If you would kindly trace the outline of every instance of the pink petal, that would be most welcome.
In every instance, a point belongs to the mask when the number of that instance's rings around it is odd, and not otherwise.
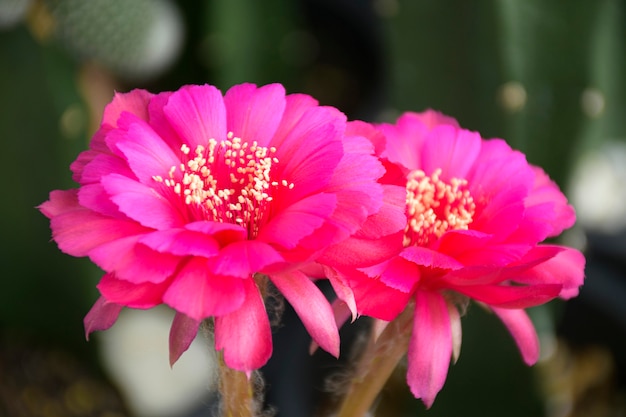
[[[102,215],[112,218],[124,220],[130,220],[125,214],[120,211],[118,206],[111,200],[101,183],[94,183],[92,184],[82,185],[78,191],[78,200],[80,205]]]
[[[271,274],[270,279],[289,302],[297,313],[308,332],[320,347],[334,356],[339,357],[339,336],[333,312],[328,301],[318,288],[316,287],[310,279],[299,271],[293,271],[280,274]]]
[[[453,118],[431,109],[428,109],[423,112],[414,115],[426,126],[430,129],[440,125],[450,125],[455,127],[459,127],[458,122]]]
[[[480,152],[482,139],[478,133],[444,124],[434,127],[426,137],[421,152],[421,168],[428,176],[438,169],[442,170],[441,178],[447,181],[453,178],[466,178],[469,171]]]
[[[453,258],[439,252],[424,247],[414,246],[408,246],[400,254],[401,257],[418,265],[431,268],[435,268],[447,270],[448,269],[460,269],[463,265]]]
[[[508,329],[515,341],[522,355],[524,362],[528,365],[532,365],[536,363],[539,357],[540,349],[538,337],[532,322],[524,310],[518,309],[507,309],[490,307],[493,312],[498,316]]]
[[[171,326],[169,337],[169,354],[170,366],[172,366],[189,347],[195,338],[197,334],[200,325],[200,321],[194,320],[183,314],[177,313],[175,316]]]
[[[408,362],[407,382],[414,396],[422,399],[427,408],[431,407],[437,394],[442,388],[446,379],[452,352],[452,341],[451,326],[447,303],[441,295],[435,292],[418,291],[416,294],[415,315],[407,358]]]
[[[413,292],[414,288],[420,280],[420,270],[418,265],[399,256],[391,259],[386,265],[385,270],[381,273],[379,278],[381,282],[398,291],[409,293]]]
[[[167,230],[157,231],[146,234],[138,241],[141,243],[160,253],[168,253],[179,256],[193,255],[207,257],[216,256],[219,252],[219,245],[213,237],[203,233],[182,229],[169,229]]]
[[[97,287],[104,298],[111,302],[132,308],[145,309],[151,308],[162,303],[162,295],[169,284],[168,280],[157,284],[147,282],[136,284],[123,280],[118,279],[112,274],[105,274],[100,281]]]
[[[257,238],[262,241],[276,244],[285,248],[290,249],[296,247],[301,239],[306,236],[311,234],[314,230],[320,227],[331,215],[336,205],[336,196],[333,194],[315,194],[299,201],[289,206],[280,212],[262,227]]]
[[[374,154],[381,155],[384,151],[386,144],[386,139],[380,130],[371,124],[358,120],[347,122],[346,131],[346,136],[359,136],[367,139],[374,147]]]
[[[209,260],[209,267],[214,274],[219,275],[226,275],[231,277],[246,278],[257,272],[262,272],[267,266],[285,261],[277,251],[264,242],[251,240],[232,243],[222,249],[217,256]]]
[[[250,375],[252,371],[261,367],[267,362],[271,355],[272,347],[271,329],[263,300],[253,280],[239,280],[244,284],[245,300],[238,309],[233,312],[215,318],[215,350],[223,350],[224,360],[228,367],[245,372]]]
[[[538,284],[536,285],[522,286],[500,285],[472,285],[460,286],[453,288],[458,291],[478,301],[481,301],[491,306],[506,308],[524,308],[539,305],[551,300],[558,296],[562,286],[558,284]]]
[[[273,194],[275,204],[289,205],[309,195],[323,191],[330,181],[334,171],[344,154],[343,147],[341,141],[345,126],[345,116],[335,109],[324,107],[309,108],[285,138],[279,138],[280,146],[272,142],[277,149],[275,155],[279,162],[276,166],[276,171],[272,166],[272,177],[282,179],[294,184],[293,189]]]
[[[130,115],[124,115],[128,120],[129,126],[127,131],[117,130],[117,134],[123,135],[123,140],[118,141],[116,146],[124,155],[132,171],[141,182],[147,185],[151,185],[155,184],[153,177],[158,174],[165,179],[171,167],[179,165],[181,161],[179,155],[172,150],[154,131],[148,124],[136,119],[132,120]]]
[[[109,218],[93,212],[78,205],[76,197],[76,190],[68,191],[55,191],[50,194],[50,200],[42,204],[39,208],[46,216],[51,218],[51,227],[54,239],[62,251],[73,256],[86,256],[95,248],[106,243],[125,237],[144,233],[147,229],[134,222]]]
[[[148,120],[147,107],[150,100],[153,96],[153,94],[145,90],[135,89],[127,93],[115,93],[113,99],[105,108],[102,123],[113,127],[117,127],[117,121],[122,113],[127,112],[132,114],[146,121]]]
[[[165,229],[173,227],[180,227],[186,222],[177,208],[171,201],[160,194],[153,188],[131,179],[117,174],[111,174],[101,180],[106,191],[111,195],[111,199],[119,208],[123,213],[145,226],[156,229]]]
[[[89,340],[89,336],[92,332],[106,330],[110,328],[116,321],[123,306],[118,304],[107,301],[104,297],[100,296],[85,317],[84,320],[85,336],[87,340]]]
[[[177,267],[180,261],[180,257],[170,254],[157,252],[138,242],[144,235],[136,235],[117,239],[94,248],[89,253],[90,259],[106,272],[114,272],[119,279],[123,279],[136,284],[146,282],[159,283],[170,277]]]
[[[336,305],[342,304],[346,310],[347,310],[351,313],[353,322],[357,318],[358,312],[354,293],[347,280],[345,280],[343,275],[331,268],[324,268],[325,274],[324,274],[328,279],[334,291],[338,298],[333,303],[333,310],[335,313],[335,318],[339,328],[340,328],[343,322],[340,323],[337,319],[338,318]]]
[[[577,296],[579,291],[579,287],[583,285],[584,277],[585,260],[584,255],[575,249],[556,245],[541,245],[536,249],[561,249],[558,253],[551,258],[523,272],[517,274],[512,278],[517,282],[534,285],[541,284],[561,284],[562,288],[559,296],[566,299]]]
[[[231,243],[247,239],[248,232],[242,227],[238,225],[229,223],[223,223],[211,221],[197,221],[188,223],[184,227],[189,230],[199,232],[210,236],[216,240],[220,245],[221,248]]]
[[[385,236],[377,239],[361,239],[354,237],[348,238],[337,244],[328,248],[324,253],[317,258],[318,262],[334,267],[368,267],[382,262],[398,254],[403,249],[402,242],[403,232],[399,232],[392,235]]]
[[[387,321],[393,320],[398,314],[404,310],[412,294],[394,289],[383,283],[379,279],[371,278],[359,271],[349,268],[345,270],[341,269],[337,271],[342,277],[345,282],[349,282],[350,287],[354,293],[358,313]]]
[[[219,142],[226,139],[226,110],[221,92],[213,86],[205,85],[203,86],[185,86],[176,92],[172,93],[163,109],[164,114],[175,132],[176,132],[194,152],[198,145],[206,146],[211,137]]]
[[[116,173],[130,178],[134,178],[134,174],[131,170],[126,160],[117,156],[110,154],[98,154],[86,164],[82,173],[81,184],[97,183],[103,177],[111,173]]]
[[[456,306],[451,303],[447,303],[448,307],[448,311],[450,318],[451,329],[452,345],[452,359],[454,363],[459,359],[462,341],[462,334],[461,317],[458,310]]]
[[[318,106],[318,101],[306,94],[290,94],[286,96],[286,102],[284,112],[280,123],[271,144],[277,148],[282,148],[282,144],[285,139],[290,136],[290,133],[298,124],[302,118],[309,110]]]
[[[240,84],[229,89],[224,96],[224,102],[227,109],[227,124],[229,131],[233,132],[234,136],[250,143],[256,141],[262,146],[269,146],[283,115],[286,103],[284,86],[277,84],[270,84],[258,88],[252,84]]]
[[[191,258],[183,268],[177,273],[169,287],[163,295],[163,302],[179,312],[184,314],[193,319],[200,321],[208,317],[228,314],[241,307],[245,297],[244,280],[230,276],[218,276],[211,273],[207,266],[206,259],[200,258]]]

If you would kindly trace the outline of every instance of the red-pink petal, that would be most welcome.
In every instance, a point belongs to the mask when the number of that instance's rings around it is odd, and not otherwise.
[[[253,280],[243,280],[245,299],[240,308],[230,313],[215,318],[215,350],[223,350],[225,364],[231,368],[245,372],[250,375],[252,371],[263,366],[271,356],[272,348],[271,330],[264,302]]]
[[[227,275],[232,277],[247,278],[253,274],[258,272],[262,272],[267,266],[285,261],[278,252],[269,245],[261,241],[249,240],[232,243],[222,249],[217,256],[209,260],[209,267],[214,274],[219,275]]]
[[[135,284],[128,281],[118,279],[112,274],[105,274],[100,281],[97,287],[104,298],[111,302],[132,308],[145,309],[151,308],[162,303],[162,296],[170,282],[167,281],[155,284],[150,282],[144,282],[139,284]]]
[[[583,254],[575,249],[554,245],[542,245],[537,247],[537,250],[556,249],[561,250],[551,258],[533,267],[515,275],[512,279],[517,282],[534,285],[539,284],[561,284],[562,288],[559,296],[566,299],[578,296],[579,288],[583,284],[584,276],[585,259]]]
[[[420,270],[418,265],[399,256],[391,259],[386,264],[386,269],[380,274],[379,281],[394,289],[402,292],[411,293],[414,289],[420,279]]]
[[[111,195],[111,200],[118,206],[121,211],[129,217],[135,220],[144,226],[156,229],[164,229],[172,227],[180,227],[186,222],[171,200],[166,198],[151,187],[126,177],[116,174],[110,174],[102,179],[102,184],[107,192]]]
[[[226,139],[227,128],[226,121],[226,110],[221,92],[215,87],[208,85],[201,86],[185,86],[170,95],[163,109],[164,114],[175,132],[194,152],[198,145],[206,147],[209,139],[214,139],[219,142]]]
[[[470,169],[473,165],[480,151],[482,139],[478,133],[443,124],[435,127],[428,133],[421,149],[421,168],[428,176],[438,169],[442,170],[441,178],[446,181],[455,178],[466,178]]]
[[[160,253],[168,253],[179,256],[193,255],[207,257],[216,256],[219,252],[219,244],[212,236],[202,233],[184,229],[169,229],[167,230],[157,231],[149,233],[141,237],[139,242]]]
[[[228,314],[241,307],[245,297],[244,285],[245,279],[241,279],[230,276],[218,276],[210,272],[205,258],[191,258],[183,268],[177,273],[169,287],[163,295],[163,301],[175,310],[188,316],[193,319],[200,321],[208,317]]]
[[[105,271],[116,274],[117,278],[126,280],[133,283],[139,283],[146,282],[159,283],[170,277],[177,267],[181,258],[171,254],[158,252],[138,242],[144,235],[136,235],[117,239],[101,245],[93,249],[89,253],[90,259]]]
[[[292,271],[281,274],[271,274],[270,279],[289,302],[297,313],[308,332],[320,347],[334,356],[339,357],[339,336],[333,312],[328,301],[322,293],[309,278],[299,271]]]
[[[453,258],[434,250],[418,246],[408,246],[400,254],[401,257],[418,265],[431,268],[437,268],[447,270],[461,268],[463,265]]]
[[[234,136],[250,143],[257,141],[259,145],[268,147],[275,133],[283,115],[286,103],[284,86],[277,84],[270,84],[258,88],[252,84],[240,84],[229,89],[224,96],[224,102],[227,109],[227,124],[229,131],[233,132]]]
[[[272,220],[261,228],[258,236],[258,240],[279,245],[284,248],[289,249],[296,247],[302,238],[309,235],[316,229],[320,227],[331,215],[336,206],[336,196],[333,194],[316,194],[303,199],[289,206],[272,218]]]
[[[446,379],[452,352],[452,339],[451,326],[447,303],[441,295],[435,292],[417,291],[415,298],[415,314],[412,333],[407,357],[408,363],[407,381],[413,395],[417,398],[421,398],[427,408],[431,407],[438,393],[442,388]]]
[[[528,365],[532,365],[536,363],[539,358],[540,350],[539,340],[533,324],[525,311],[520,309],[507,309],[490,307],[492,311],[496,314],[505,325],[513,337],[520,351],[524,361]]]
[[[480,301],[492,306],[507,308],[524,308],[539,305],[551,300],[558,296],[562,287],[560,284],[538,284],[536,285],[523,286],[501,285],[472,285],[458,286],[454,288],[458,291],[478,301]]]
[[[106,330],[110,328],[116,321],[123,306],[106,300],[104,297],[99,297],[98,299],[87,314],[84,319],[85,336],[87,340],[89,340],[89,336],[92,332]]]
[[[170,366],[172,366],[189,347],[197,335],[198,329],[200,325],[200,321],[191,318],[181,313],[177,313],[174,318],[170,329],[169,340],[169,356]]]

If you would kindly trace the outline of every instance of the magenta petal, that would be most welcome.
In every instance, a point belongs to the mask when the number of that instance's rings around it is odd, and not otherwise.
[[[168,229],[170,230],[157,231],[146,234],[138,241],[158,252],[171,254],[181,256],[191,255],[207,257],[216,256],[219,252],[219,245],[213,237],[202,233],[183,229]]]
[[[135,283],[149,282],[156,283],[162,282],[174,272],[180,261],[180,257],[170,254],[158,252],[138,242],[144,235],[137,235],[117,239],[99,246],[89,252],[89,258],[106,272],[114,272],[118,278]]]
[[[399,256],[391,259],[386,265],[385,270],[381,273],[379,278],[382,283],[396,290],[407,293],[411,293],[420,279],[420,270],[418,265]]]
[[[245,299],[240,308],[230,313],[215,318],[215,350],[223,350],[224,360],[228,367],[245,372],[250,375],[252,371],[261,367],[267,362],[271,355],[272,347],[271,329],[263,300],[253,280],[243,280]]]
[[[102,123],[111,126],[117,127],[117,122],[121,114],[125,112],[131,113],[143,120],[148,120],[147,107],[150,100],[154,95],[146,90],[136,89],[126,93],[116,93],[112,101],[106,107],[104,111]]]
[[[427,408],[431,407],[437,394],[442,388],[446,379],[452,352],[452,339],[451,326],[447,303],[441,295],[435,292],[419,291],[416,294],[415,314],[412,333],[407,356],[408,362],[407,382],[414,396],[422,399]]]
[[[205,85],[203,86],[185,86],[173,93],[169,97],[167,104],[163,107],[163,111],[173,129],[188,145],[194,152],[198,145],[207,146],[209,139],[214,139],[219,142],[226,139],[226,110],[221,92],[213,86]]]
[[[401,257],[418,265],[426,267],[450,270],[461,268],[463,265],[453,258],[441,253],[424,247],[414,246],[409,246],[402,251],[400,255]]]
[[[169,337],[169,354],[170,366],[172,366],[189,347],[197,335],[198,329],[200,325],[200,321],[195,320],[181,313],[177,313],[175,316],[171,326]]]
[[[192,258],[187,263],[177,274],[163,296],[163,301],[178,312],[183,313],[193,319],[200,321],[211,316],[218,316],[230,313],[239,308],[244,301],[245,296],[244,287],[245,280],[228,276],[218,276],[211,273],[204,258]]]
[[[102,184],[107,192],[111,195],[111,199],[119,208],[126,215],[135,220],[144,226],[156,229],[163,229],[182,226],[185,222],[180,212],[169,200],[152,188],[132,179],[116,174],[110,174],[102,179]]]
[[[466,178],[469,171],[480,152],[482,139],[478,133],[469,131],[464,129],[460,129],[450,125],[440,125],[433,128],[426,137],[424,144],[421,150],[421,169],[429,175],[437,169],[442,169],[441,179],[448,181],[452,178]]]
[[[92,307],[85,317],[84,320],[85,336],[88,341],[89,339],[89,335],[95,331],[107,330],[115,323],[123,306],[106,300],[105,298],[101,296]]]
[[[524,308],[539,305],[551,300],[558,296],[562,287],[560,284],[539,284],[535,285],[523,286],[501,285],[471,285],[459,286],[454,289],[478,301],[481,301],[491,306],[507,308]]]
[[[331,215],[336,206],[336,196],[333,194],[316,194],[301,200],[291,205],[276,215],[270,222],[263,226],[258,235],[258,239],[265,242],[278,244],[284,248],[289,249],[296,247],[299,241],[303,238],[309,235],[316,229],[320,227]]]
[[[532,365],[536,363],[539,357],[540,351],[540,347],[538,337],[533,324],[525,311],[520,309],[510,309],[496,308],[490,307],[505,325],[513,337],[520,351],[524,361],[528,365]]]
[[[197,221],[186,224],[184,227],[189,230],[199,232],[211,236],[223,247],[236,241],[247,240],[247,231],[242,227],[238,225],[229,223],[223,223],[212,221]]]
[[[514,281],[527,284],[562,284],[562,289],[559,296],[566,299],[578,296],[579,288],[583,284],[584,276],[585,259],[583,254],[576,249],[555,245],[540,245],[532,252],[544,252],[556,249],[561,250],[551,258],[528,269],[512,277]]]
[[[156,175],[166,176],[171,167],[180,165],[180,159],[176,153],[154,131],[147,123],[137,121],[129,125],[127,132],[119,131],[124,135],[124,139],[119,141],[116,145],[119,150],[124,154],[129,165],[133,172],[141,182],[147,185],[156,183],[153,178]]]
[[[102,278],[97,286],[102,296],[111,302],[132,308],[145,309],[151,308],[162,303],[162,296],[168,285],[167,281],[156,284],[148,282],[136,284],[123,280],[118,279],[112,274],[105,274]]]
[[[284,86],[277,84],[270,84],[258,88],[252,84],[243,84],[234,86],[228,90],[224,96],[224,100],[227,110],[227,126],[234,135],[249,143],[256,141],[262,146],[269,146],[271,140],[275,133],[283,115],[286,103]]]
[[[305,327],[314,340],[320,347],[336,357],[339,357],[339,334],[332,309],[327,299],[309,278],[299,271],[293,271],[280,274],[274,274],[270,276],[271,280],[292,306],[300,318]]]
[[[258,241],[251,240],[235,242],[222,249],[216,257],[212,258],[208,261],[212,272],[217,275],[226,275],[231,277],[246,278],[257,272],[262,272],[264,268],[272,264],[283,262],[284,260],[280,254],[268,244]]]

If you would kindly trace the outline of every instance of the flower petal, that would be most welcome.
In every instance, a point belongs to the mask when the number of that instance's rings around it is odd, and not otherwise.
[[[261,241],[248,240],[246,241],[234,242],[222,249],[217,256],[208,260],[208,266],[214,275],[226,275],[231,277],[246,278],[258,272],[263,272],[265,268],[273,264],[285,261],[271,246]]]
[[[474,299],[485,303],[491,306],[495,306],[505,308],[524,308],[539,305],[551,300],[558,296],[562,287],[560,284],[539,284],[535,285],[523,286],[501,285],[472,285],[458,286],[454,288],[458,291]]]
[[[482,139],[478,133],[454,127],[454,126],[444,124],[433,127],[426,137],[421,152],[421,169],[428,175],[439,169],[443,170],[440,177],[444,180],[448,181],[453,178],[458,178],[462,179],[466,178],[470,169],[473,165],[480,151]]]
[[[533,324],[525,311],[520,309],[508,309],[489,307],[500,319],[506,326],[513,337],[520,351],[524,361],[528,365],[532,365],[536,363],[539,358],[540,350],[539,340]]]
[[[275,133],[283,115],[286,103],[284,86],[277,84],[270,84],[258,88],[253,84],[240,84],[229,89],[224,96],[224,102],[227,109],[227,124],[229,131],[233,132],[234,136],[250,143],[256,141],[259,145],[268,147]]]
[[[334,356],[339,357],[339,335],[332,309],[327,299],[312,281],[305,275],[299,271],[293,271],[280,274],[274,274],[270,275],[270,279],[289,302],[297,313],[308,332],[320,347]]]
[[[173,129],[178,135],[193,151],[200,145],[206,147],[209,139],[214,139],[219,142],[226,139],[226,110],[221,92],[215,87],[208,85],[201,86],[185,86],[170,95],[163,108],[163,112]]]
[[[231,368],[245,372],[250,375],[252,371],[261,367],[269,360],[272,350],[271,328],[263,300],[253,280],[240,280],[243,284],[245,299],[239,308],[232,312],[215,318],[215,350],[223,350],[225,364]]]
[[[173,227],[179,227],[186,223],[180,211],[173,205],[171,201],[159,193],[153,188],[132,179],[116,174],[110,174],[102,179],[102,184],[107,192],[111,195],[111,200],[118,206],[121,211],[129,217],[135,220],[144,226],[156,229],[165,229]]]
[[[180,261],[180,257],[166,253],[160,253],[138,242],[144,235],[136,235],[117,239],[101,245],[93,249],[89,253],[90,259],[106,272],[115,273],[117,278],[126,280],[133,283],[151,282],[156,283],[162,282],[174,272]]]
[[[167,230],[157,231],[146,234],[140,238],[138,242],[143,244],[160,253],[168,253],[179,256],[192,255],[206,257],[216,256],[219,252],[219,245],[213,237],[202,233],[184,229],[169,229]]]
[[[418,291],[416,295],[415,314],[412,333],[409,345],[407,381],[413,395],[417,398],[421,398],[427,408],[431,407],[437,394],[442,388],[446,379],[452,352],[452,338],[450,318],[447,304],[444,298],[436,292]]]
[[[85,317],[84,320],[85,336],[87,340],[89,340],[89,336],[92,332],[106,330],[110,328],[116,321],[123,306],[109,301],[101,296],[92,307]]]
[[[184,314],[177,313],[174,318],[170,329],[169,340],[169,356],[170,366],[172,366],[189,347],[195,338],[197,334],[200,325],[200,321],[192,319]]]
[[[162,296],[170,282],[166,281],[158,283],[145,282],[136,284],[124,280],[118,279],[112,274],[105,274],[97,285],[97,287],[104,298],[110,302],[119,304],[131,308],[146,309],[154,307],[162,303]]]
[[[220,276],[212,274],[207,265],[206,259],[197,257],[190,259],[184,267],[177,273],[169,287],[163,295],[163,301],[178,312],[183,313],[191,318],[199,321],[212,316],[218,316],[230,313],[239,308],[244,301],[245,296],[244,287],[244,280],[230,276]]]

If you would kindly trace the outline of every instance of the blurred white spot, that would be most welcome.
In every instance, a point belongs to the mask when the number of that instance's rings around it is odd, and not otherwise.
[[[575,168],[571,181],[570,192],[572,204],[576,208],[578,223],[586,229],[595,229],[607,232],[613,232],[626,226],[626,145],[622,142],[612,141],[604,144],[599,150],[590,152],[583,156]]]
[[[498,100],[504,109],[512,113],[518,112],[524,108],[527,100],[527,95],[526,90],[520,82],[514,81],[510,81],[500,86],[497,95]]]
[[[123,310],[118,321],[111,329],[97,334],[101,347],[103,364],[124,395],[135,416],[143,417],[169,417],[183,415],[204,402],[216,383],[217,364],[213,348],[202,332],[172,368],[169,364],[168,340],[170,327],[173,317],[173,312],[167,308],[159,307],[148,311],[127,309]]]
[[[0,0],[0,29],[9,28],[19,23],[25,15],[32,1],[33,0]]]
[[[605,100],[604,96],[601,91],[595,88],[590,87],[584,90],[581,96],[581,106],[583,113],[587,116],[591,118],[596,118],[600,116],[603,112],[605,107]]]

